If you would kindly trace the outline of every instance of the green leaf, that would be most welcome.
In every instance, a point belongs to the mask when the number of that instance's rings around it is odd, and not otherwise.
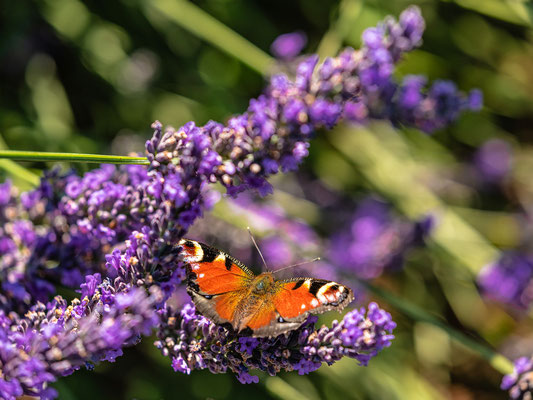
[[[150,11],[155,10],[161,17],[169,19],[191,33],[202,39],[237,59],[262,75],[267,75],[274,63],[274,59],[247,40],[223,24],[189,1],[161,0],[153,0],[142,3]]]

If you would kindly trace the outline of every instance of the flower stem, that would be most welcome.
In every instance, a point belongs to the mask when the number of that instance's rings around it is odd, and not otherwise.
[[[0,169],[4,170],[13,177],[17,178],[28,183],[32,186],[36,186],[39,184],[40,180],[39,176],[31,171],[23,167],[11,160],[5,159],[0,159]],[[6,150],[7,146],[1,135],[0,138],[0,150]]]
[[[63,161],[74,162],[97,163],[122,164],[131,164],[148,165],[149,163],[146,157],[140,157],[118,156],[93,154],[71,153],[43,152],[22,151],[12,150],[0,150],[0,159],[7,159],[21,161]]]
[[[349,33],[352,27],[356,25],[356,21],[360,14],[363,8],[363,2],[359,0],[342,0],[339,5],[338,16],[337,20],[333,22],[327,32],[323,36],[316,51],[322,59],[329,56],[334,56],[340,49],[344,40]]]
[[[372,285],[366,281],[358,280],[360,284],[373,293],[387,302],[401,312],[416,321],[428,323],[437,327],[445,332],[454,340],[469,349],[477,353],[487,360],[492,367],[503,374],[510,374],[513,370],[513,365],[511,361],[504,356],[496,352],[487,345],[480,343],[481,338],[472,338],[461,332],[449,326],[446,322],[431,315],[421,308],[403,299],[397,297],[387,291]]]

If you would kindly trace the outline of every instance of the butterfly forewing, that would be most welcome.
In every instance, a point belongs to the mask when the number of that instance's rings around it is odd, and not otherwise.
[[[183,239],[179,243],[182,247],[183,259],[186,263],[187,277],[187,290],[199,312],[216,323],[231,323],[234,311],[247,290],[249,282],[253,278],[253,274],[250,270],[228,255],[212,247],[191,240]]]
[[[239,262],[228,255],[216,249],[201,243],[184,239],[179,242],[183,249],[183,260],[186,262],[188,287],[194,290],[198,293],[208,296],[213,296],[229,292],[238,291],[247,287],[250,281],[254,276],[252,272]]]

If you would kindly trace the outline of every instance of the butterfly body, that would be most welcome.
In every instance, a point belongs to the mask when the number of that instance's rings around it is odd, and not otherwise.
[[[306,319],[309,313],[319,313],[335,309],[340,311],[353,300],[353,292],[348,288],[334,282],[311,278],[295,278],[284,280],[275,280],[272,272],[266,272],[256,275],[240,262],[222,251],[192,240],[182,239],[180,243],[187,270],[187,290],[199,312],[216,323],[230,325],[235,331],[257,337],[274,336],[298,328]]]

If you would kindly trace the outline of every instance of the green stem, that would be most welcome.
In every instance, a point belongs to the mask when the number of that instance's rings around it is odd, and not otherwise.
[[[0,168],[5,170],[9,174],[12,176],[28,183],[32,186],[36,186],[40,183],[40,179],[38,175],[23,167],[11,160],[4,159],[0,159]],[[7,145],[0,134],[0,150],[7,150]]]
[[[39,176],[30,171],[11,160],[4,159],[0,159],[0,168],[3,169],[12,176],[16,178],[20,179],[28,183],[32,186],[36,186],[39,184],[40,180]]]
[[[327,32],[323,36],[316,51],[322,59],[329,56],[334,56],[340,49],[344,40],[354,25],[363,7],[361,6],[363,5],[361,0],[342,0],[339,5],[338,18],[330,27]]]
[[[63,161],[74,162],[97,163],[122,164],[131,164],[148,165],[149,163],[146,157],[140,157],[118,156],[93,154],[71,153],[43,152],[20,151],[12,150],[0,150],[0,159],[7,159],[21,161]]]
[[[387,302],[392,306],[414,320],[431,324],[446,332],[452,339],[477,353],[487,360],[492,367],[503,374],[510,374],[513,370],[513,365],[511,361],[504,356],[498,353],[486,345],[479,342],[480,338],[474,339],[459,331],[451,327],[444,321],[434,317],[421,308],[411,303],[397,297],[387,291],[372,285],[365,281],[359,281],[360,284],[373,293]]]
[[[156,11],[164,18],[169,19],[196,36],[202,39],[223,51],[231,55],[262,75],[267,75],[275,62],[273,58],[213,17],[192,3],[184,0],[179,1],[173,0],[153,0],[142,3],[144,6]]]

